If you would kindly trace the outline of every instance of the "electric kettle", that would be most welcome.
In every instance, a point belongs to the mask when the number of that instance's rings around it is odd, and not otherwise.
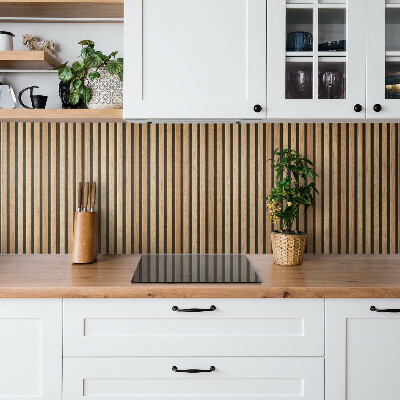
[[[37,86],[32,86],[24,89],[19,93],[19,103],[25,108],[44,109],[46,106],[47,101],[48,97],[47,96],[39,95],[33,95],[33,89],[36,88],[40,88]],[[22,101],[22,96],[24,92],[29,89],[30,91],[30,95],[32,106],[33,107],[29,107],[25,105]]]

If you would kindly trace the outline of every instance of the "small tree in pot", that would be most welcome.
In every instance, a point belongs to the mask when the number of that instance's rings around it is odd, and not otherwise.
[[[316,175],[313,163],[309,160],[302,157],[298,152],[288,149],[281,150],[277,149],[274,153],[274,158],[270,160],[275,171],[276,177],[276,187],[272,188],[272,193],[267,196],[269,217],[275,224],[281,222],[282,230],[278,231],[273,231],[271,235],[274,258],[275,264],[288,265],[297,265],[302,263],[303,256],[306,244],[306,233],[293,230],[293,225],[300,212],[301,207],[304,206],[305,211],[314,204],[313,193],[319,193],[314,182]]]

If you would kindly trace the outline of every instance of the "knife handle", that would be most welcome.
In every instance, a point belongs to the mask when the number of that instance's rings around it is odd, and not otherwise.
[[[91,202],[90,207],[91,211],[95,211],[94,210],[96,195],[96,182],[92,182],[91,191]]]
[[[89,189],[89,182],[85,182],[84,185],[83,203],[83,209],[86,210],[87,208],[88,201]]]
[[[77,207],[78,211],[80,211],[82,206],[82,195],[83,183],[81,182],[78,183],[77,204],[78,202]]]

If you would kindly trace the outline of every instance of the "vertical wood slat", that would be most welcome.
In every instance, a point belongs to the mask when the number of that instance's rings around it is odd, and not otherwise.
[[[273,156],[273,149],[289,146],[314,161],[319,178],[316,183],[322,195],[316,197],[316,207],[298,219],[298,227],[308,231],[308,251],[340,253],[398,252],[399,246],[399,158],[398,124],[228,124],[186,124],[150,125],[128,124],[1,123],[0,180],[0,247],[2,253],[66,253],[71,251],[77,180],[92,180],[98,183],[100,252],[218,252],[270,252],[270,232],[273,226],[265,214],[265,195],[270,193],[273,182],[273,172],[267,160]]]

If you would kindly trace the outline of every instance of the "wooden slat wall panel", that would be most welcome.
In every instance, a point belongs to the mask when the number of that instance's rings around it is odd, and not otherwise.
[[[0,253],[70,253],[77,186],[78,181],[93,179],[98,183],[97,207],[100,211],[98,228],[99,250],[104,253],[158,252],[179,253],[270,253],[271,247],[270,232],[273,224],[266,217],[265,196],[269,194],[275,178],[269,161],[275,148],[292,147],[315,162],[320,196],[316,196],[316,207],[298,217],[297,226],[308,231],[307,252],[324,253],[398,253],[400,244],[399,228],[400,224],[400,145],[399,124],[312,124],[182,124],[66,123],[0,123]]]

